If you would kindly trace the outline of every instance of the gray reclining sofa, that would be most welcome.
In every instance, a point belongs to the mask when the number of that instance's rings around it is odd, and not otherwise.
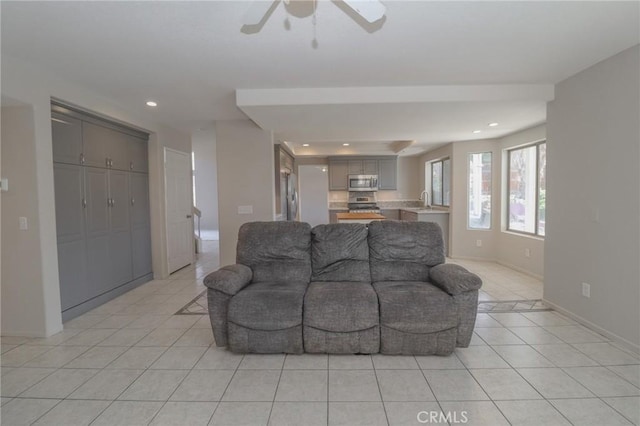
[[[312,227],[302,222],[254,222],[244,224],[239,231],[236,264],[224,267],[208,275],[203,282],[208,288],[209,313],[216,344],[241,353],[324,353],[449,354],[457,347],[468,347],[471,338],[477,311],[478,290],[482,283],[478,276],[455,264],[445,264],[442,233],[438,224],[425,222],[381,221],[368,224],[334,224]]]

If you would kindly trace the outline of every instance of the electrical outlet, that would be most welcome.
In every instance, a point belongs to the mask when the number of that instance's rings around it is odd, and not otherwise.
[[[482,247],[482,241],[481,239],[477,239],[476,242],[476,247]]]
[[[531,253],[529,248],[526,248],[524,253],[526,258],[530,258]]]
[[[582,283],[582,296],[587,297],[585,298],[590,298],[590,284],[586,283]]]
[[[25,217],[19,217],[19,229],[22,230],[26,230],[28,229],[28,225],[27,218]]]
[[[238,212],[238,214],[253,214],[253,206],[251,205],[245,205],[241,206],[238,206],[237,210]]]

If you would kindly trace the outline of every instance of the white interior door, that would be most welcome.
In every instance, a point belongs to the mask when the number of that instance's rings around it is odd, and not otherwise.
[[[169,274],[192,263],[194,250],[193,237],[192,198],[191,154],[165,148],[164,152],[165,168],[165,186],[167,234],[167,257]]]

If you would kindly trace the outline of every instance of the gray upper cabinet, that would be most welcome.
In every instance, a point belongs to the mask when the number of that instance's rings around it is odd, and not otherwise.
[[[148,173],[148,156],[147,141],[136,137],[127,135],[129,141],[128,145],[129,163],[129,169],[132,171],[137,172]]]
[[[108,170],[104,169],[85,167],[84,169],[86,192],[87,231],[88,237],[102,236],[109,233],[109,205],[110,203],[108,177]]]
[[[95,167],[100,167],[105,168],[109,167],[108,156],[107,151],[110,144],[109,140],[112,131],[104,127],[96,125],[92,123],[84,122],[83,129],[83,146],[85,162],[85,165]]]
[[[75,118],[66,116],[52,112],[51,116],[52,124],[53,154],[53,158],[54,162],[72,164],[82,164],[82,156],[83,152],[82,139],[82,121]]]
[[[349,172],[348,174],[367,174],[374,175],[378,173],[378,164],[377,160],[365,159],[359,159],[355,160],[348,160]]]
[[[397,190],[397,157],[393,156],[380,156],[378,157],[329,157],[329,190],[348,190],[348,174],[369,174],[378,175],[379,190]]]
[[[331,160],[329,163],[329,190],[348,190],[348,185],[349,162],[346,160]]]
[[[131,161],[129,151],[129,136],[121,132],[112,129],[87,122],[83,122],[83,145],[85,161],[85,165],[96,167],[110,168],[120,170],[130,170]]]
[[[397,162],[396,157],[392,159],[384,159],[378,160],[378,185],[380,190],[397,190]]]

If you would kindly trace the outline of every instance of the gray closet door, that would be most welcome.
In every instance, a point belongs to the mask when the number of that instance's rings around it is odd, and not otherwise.
[[[84,190],[84,180],[83,171],[81,166],[63,164],[54,164],[55,208],[56,206],[58,249],[58,261],[62,310],[66,310],[83,302],[89,298],[89,293],[86,285],[87,271],[86,265],[87,261],[85,241],[85,217],[83,204]]]
[[[132,233],[133,267],[133,277],[137,278],[152,272],[149,213],[148,175],[137,173],[130,173],[130,180],[131,211]]]
[[[58,242],[71,241],[84,239],[85,235],[84,202],[84,181],[83,170],[82,166],[55,163],[54,166],[54,182],[56,217],[56,229]]]
[[[131,218],[133,227],[148,226],[149,222],[149,204],[148,181],[148,175],[136,173],[130,173]]]
[[[132,234],[133,266],[133,279],[138,278],[152,272],[151,242],[150,239],[150,229],[148,225],[140,228],[133,229]]]
[[[86,231],[87,237],[86,241],[87,251],[87,278],[86,283],[90,298],[103,293],[109,289],[110,281],[109,243],[110,239],[109,224],[109,211],[108,170],[89,167],[85,167],[86,211]]]
[[[109,193],[111,201],[109,211],[110,232],[109,249],[111,268],[111,279],[113,288],[132,280],[132,257],[130,213],[129,178],[130,172],[111,170],[109,172]]]
[[[53,157],[54,162],[73,164],[82,164],[81,158],[83,153],[82,136],[82,124],[81,120],[55,113],[51,113],[52,123]]]
[[[130,169],[132,171],[137,172],[148,173],[148,158],[147,141],[133,136],[128,136],[129,141],[128,146],[129,151]]]

